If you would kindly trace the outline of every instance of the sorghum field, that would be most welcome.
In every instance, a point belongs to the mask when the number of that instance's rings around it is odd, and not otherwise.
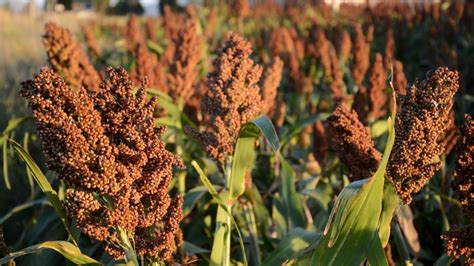
[[[161,17],[127,17],[55,15],[31,18],[0,11],[1,66],[11,71],[0,79],[2,174],[0,185],[0,264],[15,265],[113,264],[135,265],[474,265],[474,118],[474,4],[470,1],[443,1],[433,4],[380,3],[375,5],[342,4],[338,10],[325,5],[298,1],[237,1],[173,8],[166,6]]]

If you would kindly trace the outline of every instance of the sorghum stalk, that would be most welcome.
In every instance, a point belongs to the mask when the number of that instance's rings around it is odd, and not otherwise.
[[[203,109],[208,115],[207,127],[205,132],[200,132],[195,129],[188,128],[189,132],[199,140],[208,154],[223,167],[225,178],[225,187],[221,195],[230,214],[219,207],[216,220],[217,224],[216,233],[224,226],[228,230],[223,243],[219,243],[220,238],[215,237],[211,257],[221,250],[221,245],[224,245],[223,259],[219,261],[211,261],[211,265],[230,264],[230,254],[231,236],[230,232],[232,219],[231,212],[233,204],[232,179],[232,169],[233,153],[241,127],[261,113],[262,104],[258,82],[263,69],[249,58],[252,51],[250,42],[235,33],[230,33],[219,51],[218,56],[214,63],[214,71],[208,74],[207,85],[208,91],[203,100]]]

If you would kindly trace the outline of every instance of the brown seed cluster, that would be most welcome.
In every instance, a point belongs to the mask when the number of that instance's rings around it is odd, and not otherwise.
[[[327,134],[327,130],[324,125],[323,121],[319,120],[317,122],[313,124],[312,128],[313,146],[312,152],[315,158],[321,166],[324,163],[327,152],[329,148],[328,138]]]
[[[6,245],[3,231],[3,227],[0,227],[0,257],[3,258],[3,257],[8,255],[9,253],[7,245]]]
[[[407,94],[399,97],[401,109],[396,118],[395,127],[396,136],[387,170],[387,175],[393,183],[397,192],[405,204],[410,203],[412,194],[417,193],[440,168],[440,163],[436,162],[437,157],[442,153],[442,147],[438,144],[438,140],[445,132],[449,121],[449,117],[453,104],[453,97],[459,86],[458,82],[459,78],[458,73],[441,67],[432,72],[429,72],[425,80],[418,82],[407,90]]]
[[[314,39],[314,43],[310,44],[308,48],[308,54],[314,56],[322,67],[325,77],[331,77],[331,65],[330,52],[332,48],[330,43],[326,36],[325,32],[317,26],[313,25],[311,31],[312,39]]]
[[[142,43],[137,43],[134,54],[136,60],[136,64],[130,75],[133,82],[138,83],[146,77],[148,81],[149,87],[157,89],[164,92],[168,92],[169,88],[166,83],[166,76],[165,69],[155,56],[148,49],[145,43],[141,42]]]
[[[464,226],[459,226],[453,225],[451,230],[441,236],[441,237],[444,242],[444,248],[447,255],[453,258],[457,259],[462,256],[466,259],[464,265],[469,265],[469,266],[474,264],[474,226],[471,222],[471,224]]]
[[[407,81],[406,76],[405,76],[402,62],[395,60],[393,66],[393,83],[394,89],[397,94],[404,95],[406,94]]]
[[[152,18],[152,17],[148,17],[145,23],[145,29],[146,37],[148,40],[155,41],[155,19]]]
[[[268,67],[266,67],[261,83],[261,95],[263,102],[262,113],[267,114],[272,117],[275,111],[275,103],[280,83],[282,77],[282,73],[284,64],[282,60],[278,57],[274,57],[272,61]]]
[[[337,54],[342,62],[346,62],[350,56],[352,47],[352,43],[350,35],[347,30],[338,30],[337,35],[335,41],[335,46],[337,53]]]
[[[369,116],[372,120],[376,120],[386,114],[386,104],[388,99],[387,95],[384,91],[386,87],[386,74],[383,63],[382,55],[379,53],[377,53],[374,61],[370,70],[369,76],[368,99]]]
[[[171,49],[174,51],[173,59],[170,63],[169,68],[169,72],[167,76],[167,81],[170,95],[175,99],[182,99],[187,103],[195,93],[195,83],[198,73],[198,68],[197,66],[201,58],[201,48],[202,38],[198,34],[196,25],[194,21],[188,19],[188,23],[182,25],[177,34],[176,40],[175,38],[172,44],[175,48]]]
[[[140,29],[138,19],[136,15],[130,15],[124,30],[125,38],[128,51],[133,54],[135,52],[137,44],[145,44],[145,38]]]
[[[458,141],[456,149],[457,155],[457,159],[455,165],[454,179],[452,185],[455,191],[458,193],[460,201],[463,207],[465,215],[469,216],[469,221],[472,225],[474,222],[474,187],[473,183],[474,175],[474,119],[470,116],[466,114],[465,117],[466,121],[464,126],[461,129],[461,136]]]
[[[343,72],[342,72],[340,64],[334,51],[330,49],[329,54],[329,55],[331,70],[331,81],[330,88],[332,96],[335,102],[338,102],[345,101],[345,95],[344,90],[345,84],[343,78]]]
[[[460,201],[463,208],[463,212],[467,219],[468,224],[464,226],[453,226],[450,231],[441,236],[443,240],[446,253],[451,257],[457,259],[464,255],[466,265],[470,265],[474,264],[474,189],[473,181],[474,177],[474,121],[470,115],[465,115],[466,122],[461,131],[461,136],[456,147],[457,155],[455,166],[454,177],[452,184],[453,189],[457,192]]]
[[[370,61],[369,57],[370,55],[370,44],[364,35],[361,25],[357,24],[355,27],[355,38],[353,42],[353,59],[351,71],[355,84],[360,85],[362,82],[367,71],[369,67]]]
[[[232,6],[232,8],[237,17],[241,19],[242,18],[246,17],[250,12],[250,8],[251,8],[247,0],[234,0],[234,2]]]
[[[173,11],[169,5],[165,5],[164,8],[163,13],[162,26],[164,30],[165,36],[167,40],[172,40],[176,39],[179,29],[182,25],[186,23],[186,16],[182,14]]]
[[[182,200],[180,196],[173,200],[168,193],[173,167],[183,167],[181,159],[165,149],[165,144],[159,138],[165,128],[155,127],[153,115],[156,99],[147,101],[144,81],[135,96],[129,76],[123,68],[108,68],[106,77],[100,85],[100,91],[91,97],[83,88],[71,89],[64,80],[49,68],[43,68],[33,79],[22,83],[21,95],[27,99],[37,121],[37,130],[41,140],[44,152],[48,159],[48,167],[57,173],[67,186],[65,205],[66,213],[77,221],[77,225],[87,235],[104,243],[106,251],[118,260],[124,255],[119,243],[117,232],[119,228],[126,231],[129,237],[135,239],[135,247],[138,254],[153,258],[170,259],[181,239],[179,224],[182,218],[181,208]]]
[[[355,93],[353,98],[354,102],[351,109],[355,110],[361,122],[366,125],[368,122],[367,120],[369,112],[369,108],[368,101],[369,101],[368,94],[368,90],[364,85],[360,84],[357,88],[357,92]]]
[[[49,62],[55,71],[63,76],[69,85],[76,89],[84,87],[89,91],[98,91],[99,89],[100,77],[98,73],[90,63],[85,53],[82,49],[79,44],[74,41],[70,32],[66,29],[62,28],[54,23],[50,22],[45,25],[45,33],[43,37],[43,43],[45,47]]]
[[[208,124],[205,132],[200,133],[196,130],[190,129],[190,133],[198,139],[208,154],[215,160],[220,162],[224,161],[227,156],[233,153],[235,144],[240,130],[243,125],[259,115],[261,113],[262,103],[258,84],[262,71],[262,67],[256,64],[249,58],[252,52],[251,43],[236,33],[229,33],[214,62],[214,70],[208,74],[207,82],[208,92],[203,98],[202,107],[203,111],[209,116]]]
[[[81,28],[87,47],[90,53],[96,58],[100,57],[101,53],[101,49],[96,38],[94,34],[92,25],[90,24],[81,24]]]
[[[390,68],[390,67],[392,63],[395,58],[395,40],[393,28],[392,30],[391,28],[387,30],[386,35],[385,43],[384,60],[384,64],[386,68]]]
[[[330,140],[330,146],[338,155],[342,163],[348,168],[349,174],[349,179],[353,181],[371,177],[373,173],[377,170],[381,157],[379,153],[375,148],[372,140],[368,131],[359,120],[355,111],[350,111],[346,106],[341,104],[335,109],[333,113],[326,121],[328,128],[328,133]]]
[[[268,42],[270,51],[273,56],[279,56],[284,61],[285,65],[289,70],[289,75],[294,86],[294,90],[298,92],[306,92],[309,88],[307,80],[308,80],[300,69],[300,60],[303,60],[304,56],[304,42],[299,38],[297,31],[293,28],[281,27],[275,29],[272,31]]]

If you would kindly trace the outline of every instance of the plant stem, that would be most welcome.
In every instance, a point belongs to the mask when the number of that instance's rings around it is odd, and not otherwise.
[[[119,238],[121,243],[120,243],[125,253],[125,259],[127,263],[127,265],[132,262],[132,265],[139,265],[135,250],[131,243],[129,238],[127,232],[121,228],[117,228]]]
[[[408,248],[406,244],[405,240],[400,228],[398,221],[396,221],[392,223],[392,227],[394,239],[401,259],[403,260],[403,265],[411,265],[411,262]]]
[[[226,212],[225,225],[228,231],[225,236],[225,248],[224,265],[230,265],[230,257],[231,239],[231,235],[232,223],[231,219],[232,211],[232,205],[233,205],[230,201],[232,190],[231,192],[230,181],[232,165],[232,159],[230,159],[226,161],[225,170],[225,188],[227,192],[227,194],[225,198],[225,203],[227,208],[229,212],[228,215]]]

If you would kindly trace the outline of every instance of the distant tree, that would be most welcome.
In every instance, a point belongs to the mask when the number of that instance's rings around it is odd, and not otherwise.
[[[110,14],[117,15],[125,15],[129,13],[139,14],[143,14],[144,10],[142,6],[138,0],[119,0],[119,2],[113,7],[108,10],[109,15]]]

